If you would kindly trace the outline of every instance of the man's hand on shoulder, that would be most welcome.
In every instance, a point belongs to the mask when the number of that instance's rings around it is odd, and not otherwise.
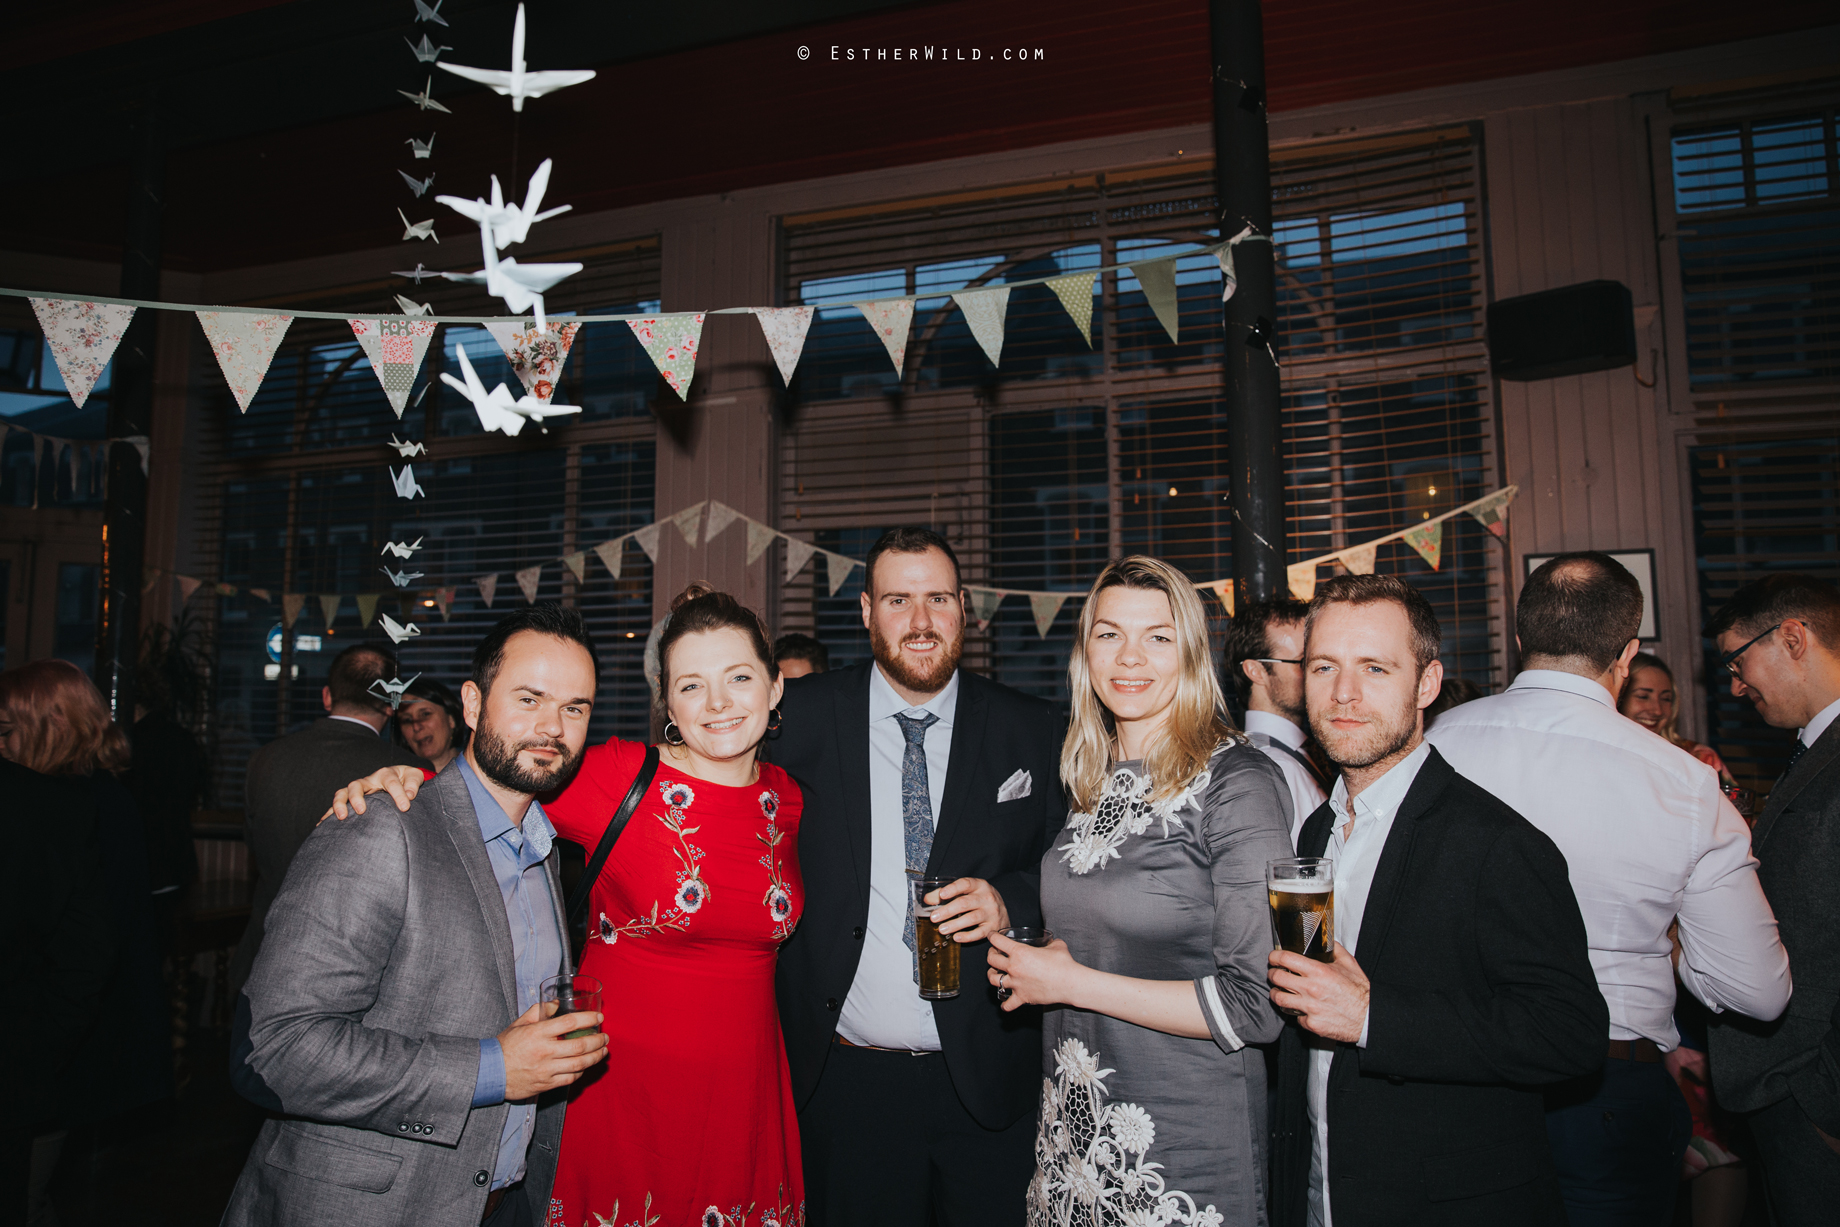
[[[583,1072],[606,1057],[607,1037],[598,1030],[604,1017],[598,1012],[582,1012],[546,1017],[552,1003],[537,1003],[497,1036],[503,1053],[507,1101],[521,1101],[575,1082]],[[564,1038],[566,1032],[595,1027],[593,1034],[572,1039]]]

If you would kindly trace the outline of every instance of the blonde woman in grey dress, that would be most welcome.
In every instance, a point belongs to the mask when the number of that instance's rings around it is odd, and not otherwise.
[[[1264,878],[1266,861],[1292,855],[1288,793],[1281,773],[1227,719],[1211,660],[1205,615],[1191,582],[1162,561],[1136,555],[1108,565],[1087,597],[1069,670],[1075,712],[1060,764],[1073,813],[1042,863],[1042,909],[1055,941],[1037,949],[993,935],[988,976],[1010,1008],[1044,1005],[1044,1090],[1027,1211],[1031,1227],[1216,1227],[1266,1223],[1265,1073],[1257,1044],[1277,1038],[1281,1021],[1269,1001],[1265,966],[1271,943]]]

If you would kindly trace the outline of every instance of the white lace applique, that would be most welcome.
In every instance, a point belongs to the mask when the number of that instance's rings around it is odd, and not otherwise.
[[[1056,1049],[1057,1064],[1053,1078],[1045,1080],[1036,1149],[1038,1167],[1027,1194],[1028,1227],[1166,1227],[1169,1223],[1193,1227],[1222,1227],[1225,1218],[1212,1204],[1198,1208],[1186,1192],[1166,1189],[1160,1163],[1146,1160],[1157,1134],[1150,1112],[1135,1104],[1107,1103],[1103,1079],[1114,1071],[1099,1068],[1099,1057],[1076,1039],[1067,1038]]]
[[[1123,767],[1114,770],[1093,812],[1071,814],[1066,827],[1072,839],[1058,849],[1074,874],[1085,874],[1122,855],[1118,850],[1129,836],[1145,834],[1154,820],[1161,820],[1163,837],[1168,838],[1171,826],[1181,830],[1184,825],[1177,813],[1196,799],[1209,782],[1211,772],[1203,770],[1187,786],[1165,801],[1150,802],[1151,781]]]

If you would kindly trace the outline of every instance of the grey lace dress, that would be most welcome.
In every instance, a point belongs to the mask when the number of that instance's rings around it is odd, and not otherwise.
[[[1277,1038],[1281,1020],[1267,997],[1266,968],[1271,942],[1264,877],[1267,860],[1290,856],[1290,802],[1281,772],[1268,757],[1243,740],[1219,748],[1206,769],[1167,803],[1151,804],[1139,761],[1116,762],[1095,812],[1074,814],[1042,862],[1041,904],[1047,925],[1082,965],[1134,978],[1192,981],[1211,1039],[1182,1038],[1088,1011],[1056,1006],[1044,1014],[1044,1091],[1036,1144],[1037,1170],[1027,1195],[1030,1227],[1173,1224],[1244,1227],[1266,1223],[1266,1077],[1258,1044]]]

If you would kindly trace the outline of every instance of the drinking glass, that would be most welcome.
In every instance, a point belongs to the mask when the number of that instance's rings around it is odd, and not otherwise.
[[[932,915],[941,904],[925,902],[925,897],[950,884],[955,878],[914,876],[909,878],[912,912],[914,917],[919,973],[919,996],[927,1000],[954,998],[960,991],[960,945],[949,936],[940,934]]]
[[[596,978],[579,974],[557,976],[544,980],[540,988],[540,1001],[544,1003],[556,1003],[560,1008],[551,1016],[579,1012],[602,1012],[603,984]],[[596,1033],[594,1027],[587,1027],[564,1033],[563,1038],[578,1038]]]
[[[1045,928],[1039,928],[1031,926],[1021,926],[1001,930],[1001,935],[1012,941],[1034,947],[1045,947],[1054,940],[1054,934]],[[999,1002],[1005,1001],[1012,995],[1012,990],[1006,987],[998,987],[996,995]]]
[[[1276,859],[1268,862],[1267,877],[1274,945],[1280,949],[1324,962],[1333,962],[1333,861],[1328,858],[1299,858]]]

